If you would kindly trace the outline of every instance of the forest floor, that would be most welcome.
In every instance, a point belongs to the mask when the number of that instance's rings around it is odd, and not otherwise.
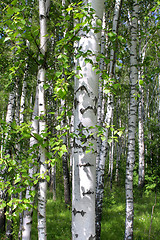
[[[134,193],[134,240],[159,240],[160,238],[160,192],[156,196],[156,205],[155,202],[155,192],[145,193],[144,192],[142,196],[139,191]],[[124,188],[120,187],[114,187],[111,192],[110,189],[106,189],[104,198],[103,207],[102,225],[101,240],[124,240],[125,216],[125,192]],[[64,202],[62,199],[62,195],[58,197],[57,201],[54,202],[52,199],[51,193],[49,193],[49,198],[47,202],[47,240],[71,240],[71,211],[68,207],[67,209]],[[36,217],[36,211],[34,215],[32,235],[32,240],[37,240]],[[151,222],[152,208],[154,205],[154,208],[152,220],[152,225]]]
[[[138,190],[134,194],[134,240],[160,240],[160,193],[156,193],[156,205],[155,202],[155,193],[153,192],[140,194]],[[105,190],[103,206],[102,225],[101,240],[124,240],[125,216],[125,192],[124,188],[115,186],[112,191],[108,188]],[[65,206],[62,191],[57,194],[57,200],[55,201],[52,200],[52,194],[48,191],[47,210],[46,208],[47,220],[47,240],[71,240],[71,209]],[[31,240],[37,240],[37,211],[35,210],[33,214],[32,235]],[[5,239],[1,234],[0,239]],[[152,211],[154,205],[153,217],[152,215]],[[152,217],[152,225],[151,222],[151,215]]]

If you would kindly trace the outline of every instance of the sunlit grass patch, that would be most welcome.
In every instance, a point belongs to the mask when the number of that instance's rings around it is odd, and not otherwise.
[[[156,203],[153,214],[152,225],[151,224],[151,218],[152,208],[155,202],[155,195],[154,191],[149,194],[143,194],[143,197],[137,190],[134,195],[134,240],[149,240],[149,230],[151,225],[150,240],[160,240],[160,226],[159,222],[160,218],[160,196],[158,192],[157,196]],[[117,188],[117,187],[111,191],[109,189],[105,189],[105,193],[103,205],[102,224],[101,240],[124,240],[125,222],[125,192],[123,187]]]

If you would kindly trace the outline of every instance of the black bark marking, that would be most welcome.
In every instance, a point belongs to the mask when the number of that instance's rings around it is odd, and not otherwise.
[[[80,122],[78,126],[79,129],[83,129],[84,127],[82,123]]]
[[[93,101],[95,101],[95,106],[97,104],[98,100],[96,96],[95,97]]]
[[[81,114],[82,114],[89,109],[93,110],[93,111],[95,114],[95,116],[97,112],[97,108],[95,106],[94,108],[91,106],[89,106],[86,108],[81,109],[83,108],[80,109]]]
[[[41,15],[39,16],[40,20],[45,19],[47,17],[45,15]]]
[[[81,86],[76,90],[76,94],[79,90],[83,91],[83,90],[87,92],[87,93],[90,98],[90,94],[87,89],[84,85]]]
[[[79,211],[74,208],[74,210],[72,211],[74,215],[74,216],[79,213],[83,216],[82,217],[87,213],[83,211],[84,210]]]
[[[82,194],[83,196],[88,195],[94,194],[94,191],[88,190],[87,192],[83,192]]]
[[[74,107],[76,110],[78,103],[79,105],[79,100],[78,102],[77,98],[75,98],[74,103]]]
[[[76,166],[83,167],[81,166],[86,167],[90,167],[95,165],[91,164],[88,162],[89,163],[81,164],[80,164]]]
[[[78,234],[75,234],[75,237],[78,238]]]
[[[96,237],[96,235],[94,236],[91,235],[88,240],[94,240]]]
[[[73,142],[73,147],[76,148],[80,149],[80,147],[83,151],[84,153],[86,150],[86,146],[79,145],[75,142],[75,138]]]

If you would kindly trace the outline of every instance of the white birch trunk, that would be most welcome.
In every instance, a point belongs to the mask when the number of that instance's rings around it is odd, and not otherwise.
[[[74,153],[73,168],[72,201],[72,240],[90,240],[95,238],[95,193],[96,171],[96,145],[95,126],[97,123],[97,111],[98,89],[98,77],[92,69],[92,64],[88,63],[85,63],[83,57],[80,57],[78,65],[82,68],[79,72],[83,76],[79,79],[75,79],[75,88],[74,111],[74,126],[75,132],[77,136],[74,141]],[[93,54],[97,55],[99,51],[100,34],[91,30],[87,35],[82,30],[80,33],[81,38],[79,41],[79,46],[84,53],[88,50],[91,50]],[[91,0],[93,1],[88,1],[95,10],[98,17],[102,20],[104,5],[104,0]],[[94,145],[90,147],[94,149],[89,152],[90,153],[86,153],[87,147],[89,147],[89,143]],[[95,62],[95,57],[92,56],[92,61]],[[93,129],[89,127],[94,127]]]
[[[144,106],[143,101],[143,85],[142,87],[139,83],[139,90],[141,95],[139,100],[138,111],[138,134],[139,150],[139,175],[138,184],[139,188],[143,188],[144,184],[145,176],[145,164],[144,153],[145,149],[144,142],[144,134],[143,117],[143,110]]]
[[[12,123],[14,116],[15,114],[16,116],[16,97],[17,91],[15,90],[17,90],[15,86],[14,86],[13,90],[9,95],[9,99],[7,111],[6,118],[6,123],[10,126],[11,122]],[[13,223],[12,219],[7,219],[6,228],[6,238],[11,239],[12,239],[13,230],[13,226],[12,223]],[[10,155],[10,144],[8,147],[6,144],[6,151],[5,149],[6,154],[9,153]],[[8,211],[9,213],[10,218],[12,214],[12,209],[13,208],[9,207]],[[8,140],[9,142],[8,136],[8,132],[5,137],[5,143],[7,144]],[[11,196],[11,200],[13,196],[13,194],[12,193]],[[4,195],[6,194],[4,193],[3,193]]]
[[[13,120],[15,111],[15,100],[16,96],[15,92],[15,88],[13,88],[13,89],[9,94],[8,104],[7,108],[6,119],[6,123],[7,123],[9,127]],[[0,225],[1,229],[5,231],[5,219],[6,221],[5,213],[5,209],[3,208],[4,209],[0,209]],[[4,134],[4,150],[5,154],[9,153],[9,147],[7,143],[9,139],[8,138],[8,133]],[[4,199],[6,196],[6,191],[4,191],[0,190],[0,199]],[[12,233],[10,228],[9,232],[6,231],[6,237],[7,235],[11,236]],[[3,174],[4,174],[6,170],[7,169],[3,169],[2,175]],[[3,157],[3,153],[1,153],[2,158]],[[3,181],[5,181],[5,179],[0,179]],[[8,131],[10,130],[9,128]]]
[[[7,124],[12,123],[15,109],[15,99],[16,95],[15,97],[15,91],[14,91],[16,89],[13,89],[13,90],[9,95],[8,106],[7,108],[6,121]]]
[[[31,209],[26,209],[23,214],[23,219],[22,236],[22,240],[30,240],[31,238],[31,234],[32,220],[32,216],[33,210]],[[33,114],[32,119],[32,126],[31,134],[33,135],[34,133],[38,134],[38,120],[34,118],[37,116],[38,116],[38,88],[36,88],[36,96],[35,101]],[[34,191],[35,189],[34,185],[33,187],[27,187],[25,199],[30,199],[31,195],[30,196],[30,191]],[[29,177],[32,178],[35,172],[34,161],[32,165],[30,163],[29,173]],[[37,140],[33,137],[31,137],[30,142],[30,147],[32,148],[34,144],[37,144]],[[31,205],[32,207],[33,203],[31,200]]]
[[[105,139],[101,143],[101,147],[99,157],[100,155],[97,165],[97,180],[96,199],[96,239],[98,240],[100,239],[101,225],[102,206],[104,187],[104,176],[105,164],[108,146],[108,128],[105,126],[109,126],[113,112],[113,95],[111,92],[108,94],[107,105],[107,112],[105,118],[104,115],[101,117],[101,121],[103,121],[103,126],[105,129],[104,135]],[[117,33],[118,27],[118,23],[121,5],[121,0],[116,0],[113,19],[112,30],[115,33]],[[115,52],[113,48],[111,48],[110,59],[110,64],[109,75],[111,79],[113,76],[114,71],[115,67],[114,66]],[[103,110],[103,105],[102,108]]]
[[[144,128],[143,124],[144,120],[144,96],[143,85],[140,84],[141,77],[143,74],[143,67],[142,65],[142,69],[139,70],[139,75],[138,73],[139,81],[139,89],[140,95],[138,109],[138,134],[139,152],[139,175],[138,184],[139,188],[143,188],[145,179],[145,159],[144,155],[145,151],[144,138]],[[141,59],[142,64],[143,64],[146,52],[147,43],[146,43],[142,50],[142,55],[141,53],[141,49],[139,49],[139,55],[141,56],[142,60]],[[141,42],[140,40],[139,48],[141,48]]]
[[[125,184],[126,194],[126,211],[125,232],[125,240],[132,240],[133,238],[133,220],[134,216],[133,201],[133,172],[135,160],[135,141],[136,119],[137,108],[136,93],[136,87],[138,78],[137,53],[137,27],[138,9],[138,5],[137,0],[133,0],[133,11],[131,27],[131,38],[130,59],[130,86],[131,90],[130,95],[130,109],[129,114],[128,135],[128,151],[126,165],[126,180]]]
[[[40,47],[41,53],[43,56],[43,64],[39,67],[38,78],[38,83],[39,101],[38,105],[39,107],[39,118],[40,116],[39,123],[39,134],[42,135],[45,131],[46,125],[44,117],[45,115],[45,105],[44,92],[45,72],[46,74],[45,65],[45,58],[47,50],[47,20],[48,12],[46,15],[46,10],[49,5],[47,0],[47,5],[45,0],[39,0],[39,8],[40,28]],[[38,239],[41,240],[45,240],[47,239],[46,230],[46,199],[47,183],[45,177],[47,171],[47,167],[45,162],[46,160],[45,152],[45,148],[41,146],[40,147],[40,175],[38,191]]]
[[[109,169],[110,183],[110,189],[112,189],[113,174],[113,167],[114,153],[114,147],[113,134],[113,130],[112,132],[112,142],[110,143],[109,156]],[[113,125],[113,114],[111,118],[111,125]]]

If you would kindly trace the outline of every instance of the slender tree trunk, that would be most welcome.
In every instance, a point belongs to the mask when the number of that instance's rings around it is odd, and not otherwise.
[[[9,126],[12,122],[14,117],[15,112],[15,108],[16,96],[15,86],[14,86],[12,91],[9,95],[9,99],[8,104],[6,118],[6,122]],[[6,238],[8,239],[12,239],[12,220],[9,220],[8,218],[7,222],[6,233]],[[10,155],[10,149],[8,133],[7,133],[5,137],[5,153],[9,153]],[[5,216],[1,215],[1,217],[5,225]],[[12,210],[10,206],[9,208],[9,215],[13,214],[12,213]],[[2,196],[5,196],[5,190],[2,194]],[[4,212],[6,211],[2,211],[2,214],[6,213]],[[9,128],[8,132],[10,130]],[[6,180],[4,179],[3,179],[4,181]],[[5,170],[4,171],[5,173]]]
[[[70,205],[71,203],[70,186],[69,176],[68,161],[68,155],[66,151],[62,156],[63,175],[64,181],[64,197],[65,203]],[[66,110],[67,112],[66,107],[65,100],[61,100],[61,107],[64,112],[65,112],[63,117],[62,124],[62,128],[65,127],[66,123]],[[62,131],[63,145],[64,143],[66,147],[67,145],[67,138],[66,133],[65,135],[63,129]]]
[[[125,184],[126,194],[126,211],[125,232],[125,240],[132,240],[133,238],[133,220],[134,216],[133,201],[133,172],[135,160],[135,141],[136,119],[137,108],[136,93],[136,87],[138,78],[137,59],[137,27],[138,9],[138,5],[137,0],[133,0],[133,11],[131,27],[131,38],[130,59],[130,90],[131,88],[130,97],[130,109],[129,114],[128,135],[128,151],[126,165],[126,180]]]
[[[43,62],[41,66],[39,66],[38,79],[39,104],[38,102],[39,109],[39,133],[44,139],[43,135],[45,131],[46,126],[45,117],[45,110],[44,87],[46,70],[45,67],[46,63],[47,43],[47,20],[48,12],[46,13],[47,8],[48,10],[48,1],[40,0],[39,1],[39,7],[40,29],[40,47],[41,53],[43,57],[42,62]],[[45,240],[47,239],[46,228],[46,199],[47,183],[45,177],[47,170],[47,166],[45,162],[46,160],[45,148],[41,145],[40,146],[40,175],[38,191],[38,239],[41,240]]]
[[[141,77],[143,74],[143,65],[142,67],[139,71],[138,75],[139,79],[139,89],[140,95],[138,107],[138,133],[139,151],[139,174],[138,185],[141,190],[144,186],[145,176],[145,158],[144,153],[145,149],[144,140],[144,103],[144,96],[143,83],[142,85],[140,81],[142,81]],[[141,52],[141,40],[140,38],[139,49],[139,56],[140,54],[142,61],[141,59],[142,64],[143,64],[146,52],[147,43],[146,43]],[[142,51],[142,55],[141,53]],[[139,22],[140,24],[140,21]]]
[[[78,72],[83,76],[79,79],[75,78],[75,87],[74,110],[74,128],[77,135],[74,140],[74,155],[73,166],[72,205],[72,240],[90,240],[95,238],[95,194],[96,172],[96,142],[95,127],[97,123],[97,111],[98,89],[98,77],[92,69],[92,64],[88,63],[85,63],[84,58],[81,56],[77,63],[82,69]],[[99,51],[100,34],[90,30],[87,34],[81,30],[80,34],[79,47],[81,47],[81,50],[84,54],[88,50],[92,51],[92,53],[97,55]],[[95,10],[98,17],[102,20],[104,5],[104,0],[95,1],[91,0],[93,1],[88,1]],[[93,62],[95,62],[95,58],[93,55],[91,58]],[[87,153],[88,147],[91,151]],[[93,146],[89,147],[90,143]],[[93,22],[95,24],[94,19]]]
[[[51,178],[50,191],[53,192],[53,201],[56,201],[56,162],[55,164],[52,168],[51,166]]]
[[[71,199],[70,182],[69,176],[68,161],[68,155],[66,151],[62,156],[63,175],[64,183],[64,197],[65,203],[71,205]],[[61,125],[62,125],[62,128],[65,127],[67,121],[66,114],[67,109],[66,108],[66,101],[65,99],[61,99],[61,110],[65,112],[63,118]],[[67,148],[67,137],[64,133],[64,130],[62,130],[63,145],[64,144]],[[66,0],[62,0],[62,6],[65,7]],[[64,73],[62,76],[64,79],[65,82],[66,78],[65,74]],[[63,34],[63,37],[65,37],[66,33],[66,29]],[[62,12],[63,17],[65,17],[65,16]]]
[[[139,129],[138,133],[139,139],[138,138],[139,144],[139,174],[138,187],[142,189],[144,185],[145,175],[145,164],[144,153],[145,149],[144,142],[144,134],[143,117],[143,86],[139,85],[139,89],[141,94],[139,101],[138,110],[138,131]]]
[[[24,116],[25,104],[26,93],[27,87],[26,77],[28,69],[28,64],[26,64],[25,72],[24,75],[23,80],[22,91],[20,103],[20,108],[19,123],[20,125],[23,124],[24,120]],[[19,235],[18,233],[19,239],[22,239],[22,235],[23,219],[23,213],[21,213],[23,212],[19,213]],[[23,192],[20,192],[19,197],[20,200],[22,200],[23,196]],[[21,144],[19,147],[21,150],[22,152],[23,147]]]
[[[97,240],[100,238],[101,226],[102,203],[101,189],[103,192],[104,186],[103,176],[104,170],[104,165],[103,165],[107,150],[106,148],[103,148],[104,145],[107,146],[107,140],[102,141],[101,137],[100,135],[97,139],[97,148],[96,167],[96,238]],[[100,131],[104,124],[105,101],[103,90],[103,85],[104,85],[102,77],[102,73],[101,74],[100,72],[100,77],[98,93],[98,98],[97,117],[97,125],[100,126]],[[101,54],[105,55],[105,44],[107,44],[105,40],[105,30],[104,30],[106,26],[106,15],[104,10],[103,15],[102,29],[101,40]],[[100,63],[100,67],[101,73],[104,69],[104,59],[101,59]],[[104,134],[106,138],[106,131]],[[107,133],[108,135],[108,130]],[[106,151],[103,150],[105,149]]]
[[[101,227],[102,207],[103,198],[104,186],[104,176],[105,164],[108,146],[108,128],[105,126],[109,126],[113,112],[113,95],[110,91],[107,96],[107,111],[106,116],[101,116],[102,126],[103,126],[105,130],[104,135],[105,139],[101,142],[100,143],[100,150],[99,157],[97,161],[97,179],[96,198],[96,240],[100,240]],[[121,0],[117,0],[115,3],[114,15],[113,20],[112,31],[117,34],[118,27],[118,23],[121,5]],[[110,60],[110,65],[109,74],[110,78],[114,78],[113,77],[115,66],[115,52],[112,45],[110,56],[111,62]],[[103,102],[101,108],[103,109]],[[102,114],[100,115],[104,114],[104,110]],[[99,95],[100,99],[101,95]],[[100,107],[101,103],[99,103]]]
[[[118,135],[118,142],[116,144],[116,171],[115,178],[115,182],[118,184],[120,180],[119,170],[120,168],[121,152],[121,139]],[[120,116],[119,115],[120,112],[119,105],[120,107],[119,102],[120,99],[118,99],[116,109],[116,128],[119,129],[117,128],[121,127],[119,119]]]
[[[112,189],[113,175],[113,165],[114,155],[113,157],[114,153],[114,143],[113,138],[112,137],[112,139],[112,142],[110,143],[109,156],[109,169],[110,183],[110,189]],[[112,116],[111,125],[113,125],[113,114]],[[113,130],[112,132],[112,136],[113,137]]]
[[[33,212],[32,208],[31,209],[26,209],[23,214],[23,219],[22,236],[22,240],[30,240],[31,238],[31,234],[32,220],[32,216]],[[34,133],[38,134],[38,121],[36,118],[38,115],[38,88],[36,88],[36,94],[34,108],[32,119],[32,127],[31,134],[34,135]],[[35,190],[35,188],[33,185],[32,187],[28,186],[26,191],[26,195],[25,198],[30,200],[31,196],[30,192],[31,192]],[[30,164],[29,173],[29,177],[32,178],[34,173],[35,173],[35,168],[34,163],[35,159],[33,159],[33,164]],[[31,136],[30,143],[30,148],[32,148],[37,142],[36,138],[32,137]],[[33,205],[33,201],[30,202],[31,206],[31,208]],[[32,156],[31,157],[32,159]]]
[[[6,117],[6,122],[7,124],[11,124],[13,120],[15,108],[14,105],[15,107],[15,91],[13,90],[9,95],[7,110]],[[5,231],[5,219],[6,221],[5,212],[5,208],[1,208],[3,209],[0,209],[0,231]],[[4,199],[5,195],[5,191],[0,190],[0,199]],[[4,147],[7,147],[7,141],[8,135],[7,133],[4,137],[4,143],[6,146]],[[3,153],[1,153],[1,157],[3,157]],[[3,181],[5,181],[4,178]]]

